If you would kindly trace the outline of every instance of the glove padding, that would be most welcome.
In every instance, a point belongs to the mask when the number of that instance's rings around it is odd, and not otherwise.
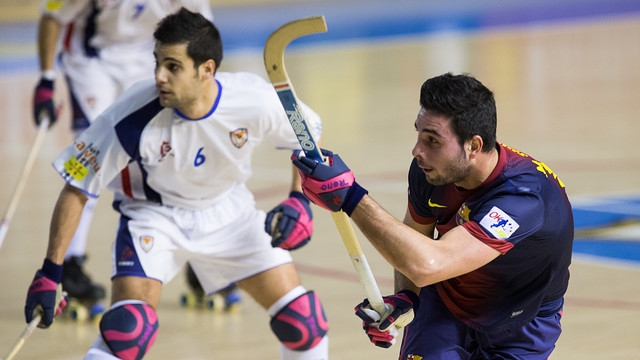
[[[52,126],[57,119],[57,115],[53,100],[54,88],[54,81],[42,78],[36,87],[34,94],[34,120],[37,126],[40,126],[40,124],[44,118],[49,118],[49,126]]]
[[[419,304],[419,299],[417,295],[411,291],[407,290],[402,290],[396,294],[382,297],[387,309],[387,316],[383,318],[384,314],[382,316],[372,309],[367,298],[355,308],[355,314],[363,320],[363,329],[373,344],[379,347],[388,348],[395,344],[398,333],[398,330],[410,323],[414,317],[414,310],[417,311]]]
[[[305,245],[310,240],[313,230],[313,219],[309,201],[301,192],[292,191],[287,199],[282,202],[268,213],[265,220],[265,231],[272,236],[271,246],[282,248],[286,250],[292,250],[297,249]]]
[[[338,155],[333,153],[329,150],[321,149],[322,154],[327,157],[327,161],[328,165],[301,155],[300,151],[296,150],[291,158],[293,163],[299,170],[302,180],[302,186],[304,194],[315,204],[328,210],[335,212],[342,210],[350,216],[357,205],[364,195],[368,193],[368,191],[355,182],[355,178],[352,172],[341,159]]]
[[[67,304],[68,299],[63,291],[58,279],[51,279],[57,277],[49,275],[44,269],[40,269],[36,273],[32,282],[29,288],[25,305],[25,318],[27,323],[30,323],[36,315],[40,314],[42,317],[38,327],[43,328],[48,328],[53,322],[54,317],[60,314],[62,310]]]

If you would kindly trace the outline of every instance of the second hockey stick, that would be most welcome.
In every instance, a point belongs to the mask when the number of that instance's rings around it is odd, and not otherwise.
[[[40,148],[49,126],[49,119],[45,118],[40,123],[36,138],[26,161],[20,178],[17,184],[4,217],[0,225],[0,249],[8,230],[11,220],[19,202],[23,191]]]

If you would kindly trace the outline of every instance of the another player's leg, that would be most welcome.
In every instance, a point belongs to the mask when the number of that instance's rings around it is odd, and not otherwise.
[[[85,206],[79,226],[75,234],[67,251],[63,267],[61,282],[63,288],[68,294],[70,301],[69,305],[64,312],[74,320],[84,320],[85,316],[90,317],[94,317],[100,314],[104,309],[101,302],[106,296],[106,292],[105,287],[100,284],[94,282],[85,270],[84,265],[87,259],[86,248],[87,236],[96,200],[97,199],[90,199]]]
[[[191,265],[187,264],[185,271],[185,277],[189,291],[181,296],[181,304],[186,307],[195,307],[204,306],[211,310],[227,311],[232,312],[237,310],[241,300],[241,296],[238,288],[236,284],[232,284],[211,295],[207,296]]]
[[[261,305],[266,308],[271,318],[270,327],[281,343],[281,360],[307,360],[328,359],[328,323],[319,298],[313,291],[308,291],[300,284],[293,264],[289,263],[268,270],[238,283],[241,288],[246,291]]]
[[[68,311],[73,311],[78,306],[86,306],[92,316],[98,315],[103,309],[100,301],[104,299],[106,294],[104,286],[94,282],[85,270],[84,265],[87,259],[86,250],[88,235],[97,199],[90,198],[85,205],[80,222],[66,253],[61,282],[71,301]],[[83,106],[79,100],[85,97],[76,95],[76,91],[81,91],[91,85],[83,83],[87,81],[93,81],[82,76],[67,76],[72,112],[72,129],[76,138],[89,126],[91,118],[96,117],[97,113],[86,115],[87,105]],[[73,72],[81,71],[85,67],[80,67]],[[78,79],[83,80],[79,84]],[[72,318],[77,317],[72,314]]]

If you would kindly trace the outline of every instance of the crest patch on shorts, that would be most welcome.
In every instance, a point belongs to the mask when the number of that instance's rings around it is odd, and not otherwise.
[[[519,227],[519,224],[516,222],[498,207],[494,206],[482,219],[480,223],[489,233],[493,234],[496,238],[504,240],[509,238]]]
[[[153,237],[147,236],[141,236],[140,239],[140,245],[143,250],[148,253],[152,248],[153,246],[154,241]]]

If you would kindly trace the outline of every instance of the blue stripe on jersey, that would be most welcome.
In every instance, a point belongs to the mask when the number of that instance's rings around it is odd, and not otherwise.
[[[117,123],[115,127],[116,134],[123,148],[133,160],[140,160],[139,147],[140,139],[142,132],[148,123],[164,108],[160,103],[159,98],[156,98],[137,110],[131,113]]]
[[[145,195],[147,199],[147,200],[155,202],[159,204],[162,204],[162,199],[161,195],[150,187],[147,182],[148,174],[144,167],[138,159],[138,163],[143,177],[143,187]]]
[[[96,19],[99,13],[97,4],[97,0],[93,0],[92,3],[92,10],[86,21],[84,32],[83,46],[87,57],[99,57],[99,50],[96,48],[90,45],[91,39],[95,36],[96,32]]]
[[[114,128],[119,141],[123,148],[132,159],[132,161],[137,161],[143,177],[143,186],[146,198],[151,201],[162,204],[161,195],[146,184],[148,174],[141,162],[141,158],[139,150],[140,139],[142,132],[148,123],[164,108],[160,103],[159,98],[156,98],[151,101],[137,110],[131,113],[117,123]]]

